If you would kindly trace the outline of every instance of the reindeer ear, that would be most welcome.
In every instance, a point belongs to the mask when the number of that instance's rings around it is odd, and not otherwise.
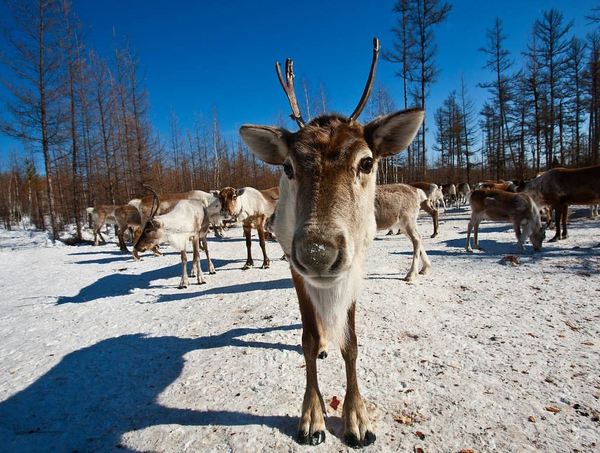
[[[394,113],[386,116],[377,118],[364,126],[364,136],[371,149],[377,157],[385,157],[393,155],[407,148],[413,140],[421,125],[424,117],[424,111],[419,109],[414,109]]]
[[[263,161],[270,164],[279,165],[283,164],[288,154],[288,139],[292,134],[284,129],[266,126],[250,125],[243,125],[240,129],[240,135],[248,146],[253,154]]]

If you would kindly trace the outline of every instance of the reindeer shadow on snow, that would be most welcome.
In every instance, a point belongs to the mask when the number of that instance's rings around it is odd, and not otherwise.
[[[301,347],[294,345],[247,340],[240,338],[246,335],[301,329],[299,324],[268,327],[233,329],[222,334],[191,339],[170,336],[148,337],[142,334],[125,335],[104,340],[66,355],[60,362],[28,387],[0,403],[0,443],[5,451],[112,451],[118,449],[128,450],[120,444],[123,433],[158,425],[173,424],[188,426],[205,426],[210,425],[233,426],[263,425],[279,430],[287,436],[294,435],[298,421],[296,417],[272,415],[259,415],[236,411],[218,410],[201,411],[162,406],[157,400],[160,394],[180,376],[184,366],[184,355],[192,351],[214,349],[230,346],[301,352]],[[194,401],[185,401],[184,406],[194,405]],[[231,389],[232,394],[240,389]]]
[[[59,296],[56,301],[57,305],[68,303],[83,303],[92,302],[101,299],[126,295],[131,293],[136,289],[144,289],[149,288],[152,282],[156,280],[167,279],[173,279],[181,275],[181,264],[177,263],[169,266],[162,267],[139,274],[127,274],[118,272],[103,276],[89,285],[80,289],[76,295],[72,296]],[[240,260],[212,259],[213,263],[217,269]],[[207,271],[207,265],[205,260],[201,260],[202,269]],[[87,263],[94,262],[93,260],[86,260]],[[102,264],[101,260],[98,264]]]

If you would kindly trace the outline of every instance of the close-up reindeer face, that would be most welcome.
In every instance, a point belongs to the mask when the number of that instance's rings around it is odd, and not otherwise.
[[[134,241],[134,249],[137,253],[141,253],[151,249],[163,240],[164,234],[160,220],[156,219],[152,219],[147,221],[143,228],[140,228],[136,233],[136,237]]]
[[[301,128],[295,134],[282,128],[248,125],[243,126],[239,132],[254,154],[267,163],[284,166],[280,183],[280,198],[273,228],[294,270],[317,286],[329,286],[334,283],[350,269],[356,256],[361,253],[375,233],[374,197],[377,163],[380,158],[398,153],[409,145],[421,124],[423,117],[422,110],[410,110],[375,119],[363,127],[356,120],[365,106],[372,85],[380,43],[375,41],[370,76],[358,106],[349,118],[336,115],[324,115],[305,124],[299,112],[293,88],[293,68],[291,60],[286,61],[286,83],[277,65],[279,78],[292,108],[292,116]]]

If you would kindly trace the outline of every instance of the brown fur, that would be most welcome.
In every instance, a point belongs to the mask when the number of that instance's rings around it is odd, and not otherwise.
[[[127,205],[102,205],[94,207],[90,212],[92,216],[94,237],[94,245],[98,245],[98,236],[104,243],[105,241],[101,233],[101,227],[106,223],[113,223],[117,225],[117,235],[120,249],[123,251],[128,251],[127,247],[124,240],[124,234],[130,227],[133,231],[134,235],[139,230],[141,223],[139,212],[133,206]]]
[[[554,168],[545,172],[527,183],[525,187],[525,192],[529,193],[538,203],[547,205],[554,209],[556,228],[556,232],[550,242],[567,238],[567,228],[568,206],[572,204],[594,204],[600,202],[600,165],[576,169]]]
[[[431,216],[433,224],[434,230],[431,236],[431,238],[437,237],[439,230],[439,212],[437,208],[433,205],[431,198],[433,190],[435,190],[437,186],[434,184],[427,182],[413,182],[408,184],[413,187],[418,188],[424,191],[428,198],[428,199],[421,203],[421,208]]]
[[[246,243],[247,255],[247,259],[245,264],[242,269],[247,270],[254,266],[251,250],[252,241],[251,236],[252,227],[256,229],[259,237],[259,242],[263,255],[263,263],[261,268],[265,269],[270,267],[270,260],[267,254],[265,240],[269,233],[266,227],[266,223],[269,217],[273,214],[279,195],[279,187],[274,187],[254,192],[252,188],[246,188],[237,190],[231,187],[226,187],[220,191],[219,195],[223,209],[227,214],[233,217],[237,217],[244,209],[244,215],[248,215],[243,220],[242,226]],[[244,197],[256,197],[250,204],[244,201]],[[244,204],[251,206],[251,212],[246,212]],[[238,206],[240,202],[243,206]]]
[[[492,190],[479,189],[472,192],[470,197],[471,217],[468,227],[466,246],[466,251],[471,251],[470,244],[470,237],[472,229],[474,229],[474,246],[478,249],[478,235],[479,223],[484,219],[511,222],[513,226],[521,250],[525,241],[530,237],[534,250],[540,250],[544,237],[544,230],[541,224],[538,207],[528,195],[523,193],[513,193],[500,190]]]
[[[375,217],[378,230],[383,230],[396,229],[407,234],[413,245],[413,258],[411,267],[405,278],[409,282],[415,279],[417,272],[424,274],[428,273],[430,267],[430,263],[422,244],[422,239],[417,227],[417,219],[421,203],[421,199],[416,188],[405,184],[377,185],[375,200]],[[422,269],[418,272],[418,264],[420,258],[423,263]]]

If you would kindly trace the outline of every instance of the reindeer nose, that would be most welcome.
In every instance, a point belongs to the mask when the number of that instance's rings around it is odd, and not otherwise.
[[[344,253],[344,237],[340,235],[335,236],[331,239],[323,237],[323,234],[312,233],[308,233],[301,231],[294,236],[293,245],[293,254],[292,258],[300,269],[310,274],[315,274],[321,276],[334,272],[339,268],[343,261]]]

